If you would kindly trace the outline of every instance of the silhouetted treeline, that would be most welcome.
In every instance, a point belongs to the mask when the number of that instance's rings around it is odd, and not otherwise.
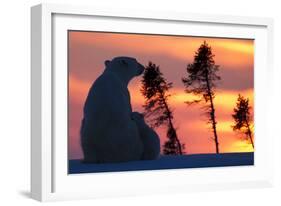
[[[216,88],[218,83],[221,79],[219,73],[219,65],[216,65],[214,58],[216,56],[212,53],[212,49],[205,40],[195,53],[193,62],[187,65],[186,70],[186,76],[182,78],[186,93],[195,95],[198,98],[191,101],[185,101],[186,105],[190,105],[199,103],[203,104],[202,108],[207,116],[207,122],[211,127],[213,135],[212,139],[215,144],[215,149],[216,153],[220,153],[219,144],[219,140],[217,130],[217,125],[215,105],[214,103]],[[145,110],[145,116],[152,127],[158,127],[164,124],[167,128],[167,136],[168,140],[163,144],[163,154],[183,154],[183,152],[185,145],[181,143],[173,123],[174,116],[168,100],[170,96],[169,91],[172,87],[172,82],[167,82],[157,65],[151,62],[150,61],[144,72],[141,91],[146,100],[143,106]],[[254,149],[252,119],[250,113],[251,108],[249,105],[249,100],[239,94],[232,116],[236,124],[232,125],[233,131],[239,131],[243,133],[245,138],[251,142]]]

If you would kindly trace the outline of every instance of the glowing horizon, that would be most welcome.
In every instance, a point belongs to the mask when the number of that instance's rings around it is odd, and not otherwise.
[[[216,64],[220,65],[219,75],[223,78],[216,88],[216,95],[214,102],[216,109],[217,127],[221,152],[240,152],[253,151],[251,145],[241,139],[240,134],[233,132],[231,126],[233,122],[231,115],[239,93],[250,99],[250,106],[254,108],[254,93],[253,82],[254,60],[254,45],[252,40],[216,38],[193,37],[185,36],[168,36],[146,35],[92,32],[79,32],[71,31],[69,35],[69,145],[69,155],[70,159],[82,157],[79,138],[80,122],[82,118],[82,113],[83,105],[90,87],[95,79],[103,72],[105,60],[110,59],[116,56],[132,56],[138,59],[139,62],[146,66],[150,60],[159,66],[167,81],[172,82],[174,86],[169,93],[173,95],[169,98],[169,103],[174,111],[174,121],[179,138],[186,146],[186,154],[205,153],[215,153],[215,147],[214,143],[210,138],[213,134],[206,124],[206,117],[202,115],[203,111],[201,110],[200,105],[188,106],[183,102],[196,98],[195,96],[185,93],[183,85],[180,78],[185,75],[185,68],[188,63],[192,63],[194,54],[203,41],[207,41],[215,55]],[[131,98],[131,103],[134,111],[143,112],[144,99],[139,91],[141,86],[140,79],[142,77],[137,77],[130,82],[129,87]],[[165,138],[165,129],[161,127],[156,130],[161,139],[161,145],[163,145]]]

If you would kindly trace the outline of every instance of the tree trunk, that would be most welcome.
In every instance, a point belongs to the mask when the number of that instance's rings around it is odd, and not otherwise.
[[[219,146],[217,133],[216,128],[215,112],[213,101],[211,96],[210,103],[211,101],[211,116],[212,124],[214,135],[214,139],[216,147],[216,152],[218,155],[219,151]]]
[[[214,107],[213,98],[211,91],[211,88],[210,88],[208,76],[207,76],[206,80],[207,84],[207,87],[208,91],[207,92],[210,99],[210,108],[211,106],[210,118],[212,123],[212,127],[214,135],[214,139],[216,148],[216,152],[218,155],[219,151],[219,145],[217,133],[216,129],[216,125],[217,123],[215,119],[215,111]]]
[[[177,141],[178,149],[181,156],[182,154],[182,150],[180,140],[178,139],[176,131],[173,125],[171,116],[171,112],[163,96],[164,95],[161,95],[164,101],[163,100],[165,107],[165,108],[168,112],[168,114],[169,124],[175,135],[176,143]]]
[[[169,116],[169,124],[173,131],[175,135],[176,143],[177,141],[178,149],[181,156],[182,154],[182,150],[180,141],[177,136],[177,134],[172,122],[171,118]]]
[[[252,138],[252,133],[250,129],[250,125],[249,125],[248,121],[246,121],[247,129],[247,133],[250,139],[253,149],[254,149],[254,144]]]

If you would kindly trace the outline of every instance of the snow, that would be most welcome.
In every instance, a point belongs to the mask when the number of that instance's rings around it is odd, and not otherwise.
[[[128,171],[145,170],[173,169],[186,168],[195,168],[212,167],[233,166],[254,165],[254,152],[249,152],[247,153],[234,153],[212,154],[199,154],[176,156],[160,156],[160,158],[156,160],[136,161],[117,163],[95,164],[84,163],[80,160],[69,160],[69,174],[87,173],[106,172]]]

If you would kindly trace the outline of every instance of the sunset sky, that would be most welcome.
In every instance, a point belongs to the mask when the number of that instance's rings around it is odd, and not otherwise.
[[[68,60],[69,72],[69,159],[75,159],[82,158],[82,153],[80,145],[79,134],[80,126],[83,113],[83,105],[90,87],[95,80],[104,70],[104,60],[110,60],[117,56],[128,56],[136,58],[139,62],[145,66],[151,61],[159,66],[166,79],[170,82],[173,82],[173,87],[170,91],[171,96],[169,102],[174,111],[174,123],[177,129],[178,136],[186,148],[185,150],[186,154],[202,153],[215,153],[215,144],[211,139],[212,133],[209,125],[206,124],[207,117],[203,115],[200,105],[188,106],[183,101],[192,100],[193,96],[185,93],[181,78],[186,75],[186,68],[187,64],[192,63],[194,55],[201,44],[205,41],[211,46],[216,64],[220,65],[220,69],[218,73],[222,79],[218,85],[214,102],[216,111],[217,123],[217,129],[221,152],[238,152],[253,151],[251,145],[241,139],[241,134],[232,131],[233,120],[231,116],[239,92],[245,97],[250,99],[250,105],[253,109],[254,92],[253,94],[254,78],[254,40],[216,38],[181,36],[146,35],[138,34],[127,34],[92,32],[83,32],[69,31],[69,60]],[[129,87],[133,111],[143,112],[144,99],[140,92],[140,83],[141,77],[137,77],[130,82]],[[156,131],[160,137],[162,145],[166,139],[165,132],[165,128],[158,128]]]

